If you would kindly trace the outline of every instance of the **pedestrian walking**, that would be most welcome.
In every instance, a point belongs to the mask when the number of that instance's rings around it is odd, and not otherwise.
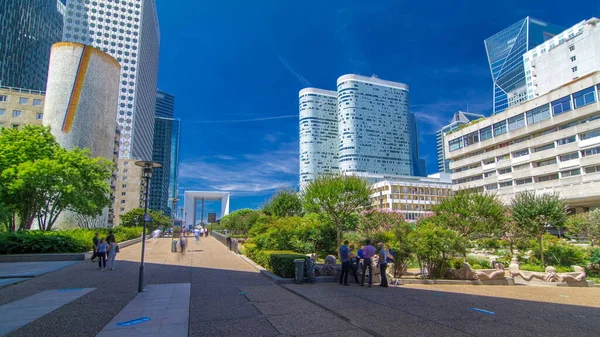
[[[348,283],[347,283],[350,266],[350,251],[347,245],[348,245],[349,242],[347,240],[340,246],[339,250],[339,254],[342,265],[342,270],[340,274],[340,282],[339,280],[340,285],[348,286]]]
[[[349,247],[350,253],[350,269],[354,278],[356,284],[359,284],[359,280],[357,274],[360,262],[360,258],[356,255],[353,253],[354,249],[354,245],[350,245]]]
[[[375,255],[376,251],[375,247],[371,245],[371,241],[366,239],[366,245],[363,250],[363,263],[362,272],[363,272],[361,280],[361,286],[364,286],[366,271],[369,270],[368,285],[370,288],[372,285],[372,259]]]
[[[110,267],[110,270],[114,270],[115,260],[116,256],[120,251],[119,252],[119,247],[115,239],[112,239],[109,246],[108,251],[108,259]]]
[[[186,240],[184,234],[180,234],[179,244],[181,249],[181,252],[182,254],[185,253],[186,244]]]
[[[95,260],[97,257],[97,253],[98,245],[100,241],[99,236],[99,232],[96,232],[94,237],[93,240],[93,254],[91,258],[92,263],[93,262],[97,262]]]
[[[108,244],[107,244],[105,239],[101,239],[98,245],[98,250],[97,255],[99,258],[98,262],[99,264],[99,268],[102,272],[106,267],[106,255],[108,248]]]
[[[115,239],[115,237],[113,231],[114,230],[109,230],[109,233],[107,237],[106,238],[105,242],[108,244],[114,239]]]
[[[202,234],[202,230],[200,229],[194,229],[194,233],[195,241],[199,243],[200,237]]]
[[[387,275],[386,274],[388,259],[393,260],[393,258],[388,252],[383,245],[384,244],[380,242],[378,245],[379,251],[379,257],[378,262],[380,270],[381,275],[381,281],[380,286],[383,287],[388,287]]]

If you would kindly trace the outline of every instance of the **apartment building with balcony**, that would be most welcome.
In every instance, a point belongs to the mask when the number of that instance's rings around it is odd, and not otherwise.
[[[580,77],[545,94],[452,133],[446,134],[446,156],[451,162],[453,189],[474,189],[497,194],[505,204],[509,204],[516,194],[523,191],[534,191],[538,194],[557,192],[577,213],[600,206],[600,133],[600,104],[597,99],[600,89],[600,72],[594,72]]]
[[[45,92],[41,91],[10,87],[0,86],[0,128],[4,127],[19,128],[24,125],[42,125],[45,95]]]

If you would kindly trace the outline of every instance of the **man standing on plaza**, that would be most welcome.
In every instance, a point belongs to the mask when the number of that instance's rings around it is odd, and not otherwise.
[[[372,266],[372,259],[376,252],[376,251],[375,247],[371,245],[371,241],[370,240],[366,240],[366,245],[363,251],[363,266],[362,270],[363,272],[361,280],[361,286],[364,286],[365,276],[367,268],[369,271],[368,286],[371,287],[372,285],[372,273],[373,275]]]
[[[342,270],[340,274],[340,285],[348,286],[348,283],[347,283],[350,266],[350,251],[348,247],[348,243],[347,239],[340,247],[339,250],[339,254],[342,265]]]
[[[386,274],[388,259],[394,260],[393,259],[393,258],[389,253],[384,247],[383,243],[380,242],[378,245],[379,251],[379,257],[378,262],[380,270],[381,276],[381,281],[380,286],[383,287],[388,287],[387,275]]]

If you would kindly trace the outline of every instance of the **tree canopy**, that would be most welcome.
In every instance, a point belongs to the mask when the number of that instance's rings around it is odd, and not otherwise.
[[[120,216],[120,225],[126,227],[135,227],[142,226],[145,212],[143,208],[136,208],[131,210]],[[161,211],[148,210],[148,213],[152,219],[152,221],[146,223],[146,227],[151,231],[159,227],[165,228],[171,226],[171,221],[170,217],[166,215]]]
[[[304,212],[303,211],[302,201],[296,191],[288,189],[280,189],[276,194],[272,196],[269,200],[263,207],[262,211],[267,215],[271,215],[280,217],[299,216],[303,216]]]
[[[110,178],[113,167],[112,161],[101,157],[93,159],[87,149],[66,150],[59,146],[47,127],[35,126],[26,126],[22,129],[2,129],[0,134],[0,202],[4,215],[0,220],[8,221],[7,228],[15,230],[19,220],[18,229],[30,229],[35,219],[42,230],[51,230],[62,211],[68,210],[87,216],[99,216],[104,208],[110,206]]]
[[[567,220],[566,225],[570,233],[574,234],[580,237],[589,239],[591,242],[591,246],[594,246],[600,239],[600,209],[595,209],[587,213],[577,214],[573,215]]]

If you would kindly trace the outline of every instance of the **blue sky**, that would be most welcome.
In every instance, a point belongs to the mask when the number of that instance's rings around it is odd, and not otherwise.
[[[180,190],[220,190],[232,192],[231,209],[257,208],[281,186],[296,187],[298,183],[298,90],[309,86],[334,90],[338,76],[353,73],[406,83],[410,86],[412,110],[418,118],[420,154],[427,162],[429,174],[436,171],[435,131],[448,122],[453,114],[460,109],[489,114],[492,107],[492,85],[483,40],[527,15],[566,27],[593,16],[600,16],[600,2],[587,0],[568,3],[561,1],[463,1],[401,1],[397,0],[377,1],[284,0],[258,1],[157,0],[161,37],[159,88],[176,95],[176,116],[182,119],[180,166]],[[207,210],[217,210],[219,204],[211,203]]]

